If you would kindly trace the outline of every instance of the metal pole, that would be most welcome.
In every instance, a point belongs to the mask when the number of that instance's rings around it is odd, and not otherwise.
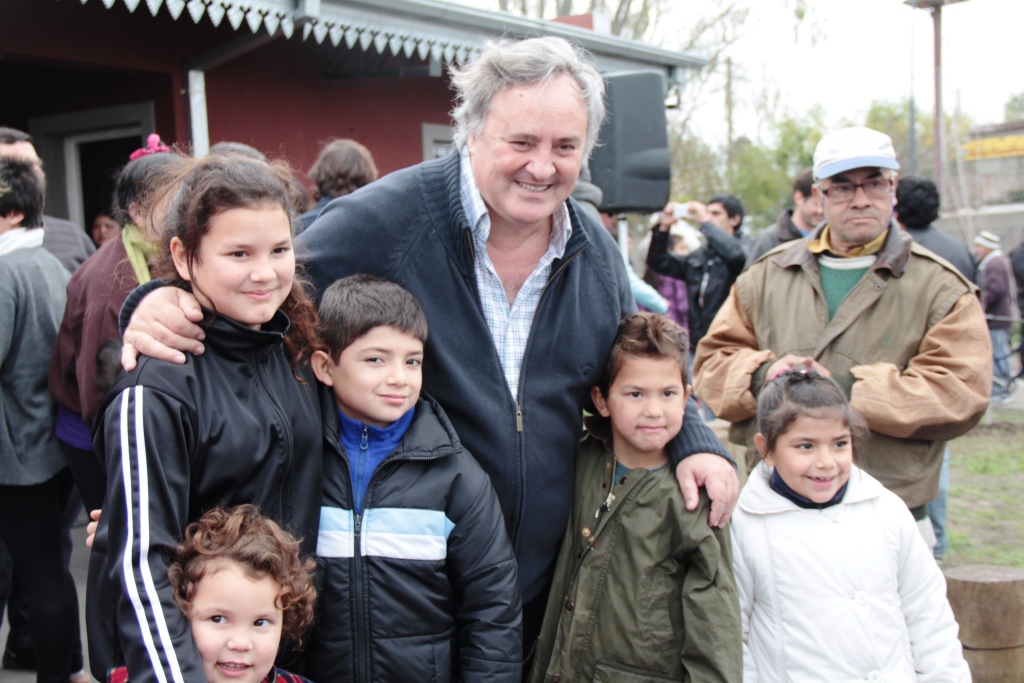
[[[911,46],[910,87],[909,114],[909,171],[911,175],[916,175],[916,109],[915,105],[914,80],[915,71],[914,66],[914,39],[915,35],[914,26],[914,20],[916,16],[912,15],[910,40]],[[912,0],[911,5],[913,9],[917,9],[917,0]]]
[[[939,191],[940,197],[945,195],[942,182],[943,174],[943,116],[941,86],[941,7],[936,5],[933,9],[934,42],[935,109],[934,118],[934,181]]]
[[[209,138],[205,81],[204,71],[198,70],[189,70],[187,73],[192,150],[195,157],[205,156],[208,152],[210,147]]]

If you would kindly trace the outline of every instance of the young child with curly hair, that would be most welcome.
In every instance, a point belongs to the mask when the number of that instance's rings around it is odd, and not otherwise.
[[[306,678],[277,669],[274,664],[283,636],[298,647],[313,621],[316,592],[314,587],[315,561],[300,556],[300,543],[273,521],[263,516],[255,506],[247,504],[228,509],[214,508],[188,526],[183,543],[177,548],[169,572],[174,599],[191,625],[191,631],[208,683],[309,683]],[[108,676],[109,683],[129,683],[127,667],[112,669]]]

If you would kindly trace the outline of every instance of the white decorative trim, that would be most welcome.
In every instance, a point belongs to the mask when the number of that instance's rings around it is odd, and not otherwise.
[[[206,16],[214,26],[219,26],[225,17],[235,30],[241,30],[244,23],[253,34],[264,28],[272,34],[280,30],[287,39],[293,36],[296,20],[302,24],[302,40],[313,38],[318,44],[329,38],[335,47],[343,43],[351,50],[358,44],[364,51],[373,46],[382,54],[410,57],[415,53],[422,59],[430,58],[447,63],[464,63],[478,54],[485,40],[498,36],[559,35],[574,40],[590,50],[606,68],[643,68],[674,69],[700,66],[704,61],[678,52],[551,22],[515,16],[507,13],[478,10],[431,0],[308,0],[297,10],[295,0],[145,0],[149,11],[155,16],[163,5],[176,21],[186,9],[193,22],[198,23]],[[133,13],[143,0],[122,0]],[[100,0],[106,8],[111,9],[119,0]]]

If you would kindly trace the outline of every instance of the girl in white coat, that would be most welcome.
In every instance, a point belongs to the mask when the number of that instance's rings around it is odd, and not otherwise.
[[[838,384],[812,371],[789,370],[764,385],[759,396],[757,446],[763,460],[752,473],[740,497],[733,524],[734,569],[741,602],[745,682],[940,681],[944,683],[970,682],[971,676],[958,639],[958,627],[946,597],[946,584],[906,505],[871,476],[854,465],[855,446],[869,435],[862,418],[852,411]]]

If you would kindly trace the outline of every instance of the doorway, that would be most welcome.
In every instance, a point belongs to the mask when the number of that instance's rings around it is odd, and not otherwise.
[[[76,224],[85,227],[85,221],[92,218],[92,213],[111,201],[114,185],[113,175],[128,161],[129,154],[143,145],[145,134],[155,130],[154,106],[151,101],[125,105],[29,119],[29,130],[47,173],[46,214],[67,218]]]
[[[126,127],[91,133],[68,136],[64,139],[69,219],[77,225],[83,225],[88,230],[94,217],[99,211],[110,212],[117,175],[127,162],[131,153],[139,148],[142,131],[140,127]]]

